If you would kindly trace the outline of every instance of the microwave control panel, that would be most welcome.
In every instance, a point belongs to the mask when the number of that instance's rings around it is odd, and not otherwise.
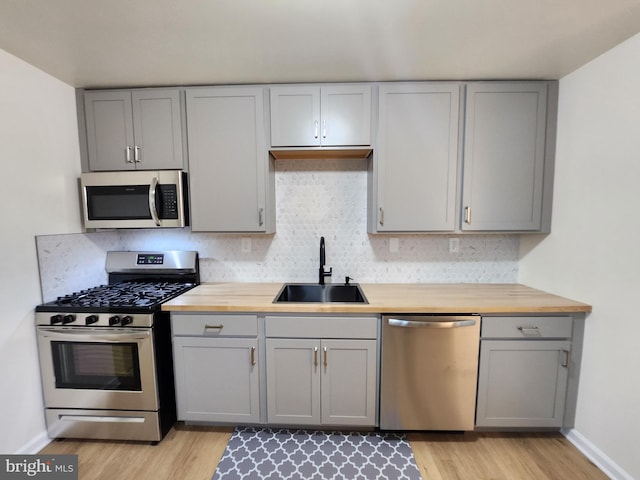
[[[170,184],[172,185],[159,185],[158,187],[160,203],[157,205],[159,217],[162,219],[178,219],[178,198],[176,185]]]

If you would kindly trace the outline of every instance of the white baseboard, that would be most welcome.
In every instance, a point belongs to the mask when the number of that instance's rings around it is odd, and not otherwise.
[[[608,476],[611,480],[634,480],[633,477],[626,472],[610,458],[590,441],[575,429],[562,430],[563,435],[594,464]]]
[[[42,449],[48,445],[51,441],[47,434],[46,430],[34,438],[29,442],[21,447],[16,453],[21,455],[36,454]]]

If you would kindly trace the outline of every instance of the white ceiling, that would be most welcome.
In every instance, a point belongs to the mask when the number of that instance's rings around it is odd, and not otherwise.
[[[0,0],[0,47],[73,86],[90,87],[257,83],[455,79],[555,79],[563,76],[640,31],[640,0]]]

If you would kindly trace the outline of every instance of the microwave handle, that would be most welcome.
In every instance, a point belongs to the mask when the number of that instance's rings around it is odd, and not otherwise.
[[[156,201],[156,193],[158,182],[158,177],[153,177],[149,189],[149,207],[152,218],[157,227],[161,225],[157,210]]]

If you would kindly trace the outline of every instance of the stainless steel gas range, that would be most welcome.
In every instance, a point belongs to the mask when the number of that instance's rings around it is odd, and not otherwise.
[[[36,307],[36,323],[47,427],[50,437],[134,440],[158,442],[175,423],[176,417],[169,313],[160,311],[162,304],[199,284],[198,252],[185,251],[144,252],[108,252],[106,262],[109,284],[70,294]]]

